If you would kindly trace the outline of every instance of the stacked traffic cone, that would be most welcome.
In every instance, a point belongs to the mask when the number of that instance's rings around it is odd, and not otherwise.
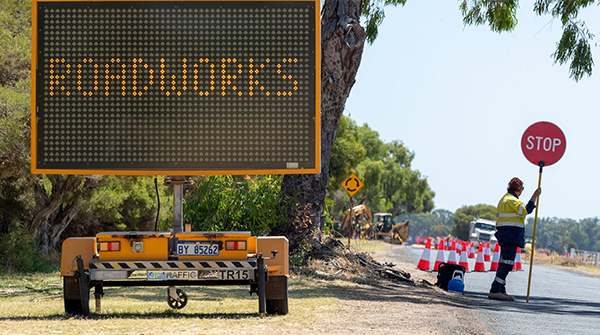
[[[498,269],[500,256],[499,244],[496,244],[495,247],[494,252],[491,263],[490,271],[495,271]]]
[[[483,243],[480,243],[479,246],[475,264],[474,271],[479,272],[485,272],[484,254],[483,249]]]
[[[475,249],[474,244],[472,241],[469,248],[468,258],[473,259],[475,258]]]
[[[425,271],[429,271],[430,269],[430,255],[431,239],[429,239],[425,248],[424,249],[419,262],[417,268]]]
[[[470,271],[469,270],[469,266],[467,254],[466,250],[461,253],[460,258],[459,265],[463,266],[464,267],[466,272]]]
[[[521,250],[518,246],[514,265],[513,267],[513,271],[522,271],[522,269]]]
[[[486,245],[484,245],[484,261],[489,262],[491,259],[490,249],[490,245],[488,241]]]
[[[439,269],[439,264],[444,263],[445,261],[445,253],[443,249],[439,249],[437,255],[436,260],[434,266],[434,271],[438,271]]]

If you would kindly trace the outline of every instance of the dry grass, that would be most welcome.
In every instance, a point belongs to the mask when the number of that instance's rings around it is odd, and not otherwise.
[[[62,295],[62,287],[46,285],[60,283],[59,273],[52,274],[12,277],[4,277],[0,292],[0,332],[7,334],[34,333],[93,334],[122,333],[149,334],[168,333],[226,333],[234,329],[239,333],[254,333],[277,329],[286,329],[286,332],[300,333],[313,328],[315,319],[325,319],[334,317],[334,306],[339,297],[328,293],[328,287],[337,284],[294,279],[290,280],[290,313],[285,316],[270,316],[263,318],[258,317],[258,301],[255,295],[249,296],[247,287],[235,286],[203,287],[185,287],[189,300],[185,309],[174,311],[166,304],[166,287],[148,288],[105,288],[105,297],[102,301],[102,313],[94,313],[88,318],[69,316],[64,314]],[[33,284],[27,290],[25,283]],[[93,299],[90,305],[93,311],[94,304]]]
[[[250,334],[389,334],[401,331],[407,334],[483,334],[487,332],[473,322],[475,314],[466,308],[465,298],[421,285],[416,286],[382,280],[369,280],[362,284],[347,280],[311,278],[294,274],[289,281],[289,314],[284,316],[268,316],[262,319],[258,315],[258,302],[256,296],[249,297],[247,287],[230,286],[202,287],[184,287],[190,300],[184,309],[176,311],[169,308],[166,302],[166,288],[106,288],[101,313],[94,313],[88,318],[64,315],[61,281],[58,273],[0,277],[0,334],[141,334],[223,334],[227,333]],[[398,262],[399,246],[381,242],[368,241],[352,244],[357,251],[373,254]]]

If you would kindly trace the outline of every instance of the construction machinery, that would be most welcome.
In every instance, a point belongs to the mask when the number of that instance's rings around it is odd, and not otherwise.
[[[391,243],[402,243],[408,238],[409,230],[409,221],[407,220],[399,223],[395,223],[391,213],[375,213],[373,216],[373,226],[370,233],[372,237],[377,239],[384,238],[389,238]]]
[[[348,228],[352,223],[352,233],[362,234],[366,231],[370,230],[372,225],[373,219],[370,209],[366,205],[362,204],[354,207],[345,211],[342,219],[341,224],[339,231],[343,236],[348,236]]]

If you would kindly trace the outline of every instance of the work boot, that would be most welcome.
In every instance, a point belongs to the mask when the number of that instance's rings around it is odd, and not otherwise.
[[[511,297],[505,294],[501,293],[497,292],[499,293],[489,293],[488,298],[494,300],[506,301],[510,301],[514,300],[515,299]],[[510,299],[512,298],[512,300]]]
[[[514,297],[509,295],[505,292],[501,293],[506,296],[507,298],[508,296],[508,301],[513,301],[515,300]]]

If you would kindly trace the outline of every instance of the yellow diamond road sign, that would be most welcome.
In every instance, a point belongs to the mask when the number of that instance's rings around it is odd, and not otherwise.
[[[353,172],[351,175],[344,180],[341,184],[341,185],[347,192],[351,197],[359,191],[364,185],[364,184]]]

